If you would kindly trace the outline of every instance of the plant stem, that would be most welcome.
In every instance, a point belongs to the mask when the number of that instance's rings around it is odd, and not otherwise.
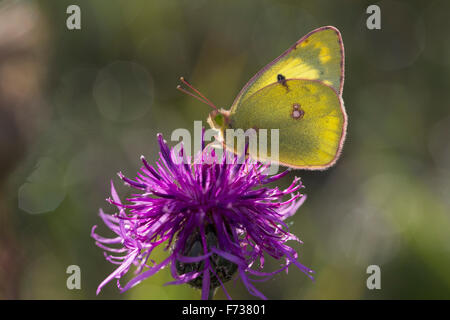
[[[213,288],[211,286],[209,292],[208,296],[208,300],[213,300],[215,294],[217,290],[217,288]]]

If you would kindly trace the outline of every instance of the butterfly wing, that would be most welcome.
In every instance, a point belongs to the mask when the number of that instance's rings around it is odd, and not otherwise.
[[[271,129],[279,129],[279,163],[293,168],[310,169],[324,169],[334,164],[340,154],[346,131],[347,118],[341,97],[333,87],[316,80],[296,79],[286,79],[285,83],[273,83],[257,91],[243,101],[240,106],[230,112],[230,128],[252,129],[268,129],[268,154],[272,154],[270,143],[270,137]]]
[[[278,74],[287,79],[301,79],[318,80],[333,88],[337,92],[341,95],[344,79],[344,51],[343,44],[340,32],[335,27],[329,26],[325,26],[312,31],[298,41],[290,48],[277,58],[257,73],[243,88],[236,98],[232,106],[231,111],[235,109],[243,102],[259,90],[277,81]]]

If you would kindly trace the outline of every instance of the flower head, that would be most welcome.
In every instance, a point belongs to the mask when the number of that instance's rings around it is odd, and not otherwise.
[[[110,281],[115,278],[121,291],[125,291],[169,265],[174,281],[167,284],[180,284],[187,283],[202,289],[202,298],[206,299],[211,290],[220,286],[229,297],[224,285],[236,272],[250,293],[264,299],[264,295],[255,288],[253,282],[267,279],[294,264],[309,276],[312,271],[298,262],[298,253],[285,243],[289,240],[301,241],[290,232],[284,220],[295,213],[307,197],[299,192],[303,186],[297,177],[287,189],[270,188],[266,185],[285,176],[288,171],[272,176],[266,174],[267,165],[248,158],[242,158],[226,151],[219,157],[213,151],[207,156],[205,151],[198,154],[192,164],[188,161],[177,164],[176,157],[183,154],[183,148],[178,152],[170,148],[159,134],[160,156],[154,168],[141,156],[143,165],[135,178],[130,179],[119,173],[122,182],[139,191],[122,203],[111,181],[111,197],[107,201],[116,206],[118,211],[115,215],[106,214],[100,209],[100,215],[104,222],[116,235],[112,238],[105,238],[95,233],[95,225],[92,230],[92,236],[99,247],[105,250],[105,258],[119,267],[99,285],[97,293]],[[265,254],[283,262],[279,270],[271,272],[263,272]],[[150,257],[153,249],[163,245],[169,254],[162,262],[155,262]],[[132,265],[136,265],[136,276],[123,287],[119,284],[120,278],[127,273]]]

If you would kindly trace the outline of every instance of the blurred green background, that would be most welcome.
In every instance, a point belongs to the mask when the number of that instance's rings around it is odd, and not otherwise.
[[[110,235],[98,216],[100,206],[111,213],[114,209],[104,201],[109,195],[109,182],[120,170],[132,177],[140,165],[139,157],[142,153],[153,163],[157,154],[156,133],[161,132],[168,139],[175,128],[193,129],[193,120],[206,120],[209,108],[175,90],[179,76],[185,76],[217,105],[228,108],[242,86],[261,68],[311,30],[324,25],[334,25],[342,32],[346,54],[346,76],[343,95],[349,117],[348,137],[341,158],[335,167],[323,172],[295,171],[280,182],[286,186],[296,174],[303,178],[308,199],[293,218],[292,231],[304,241],[304,245],[292,244],[300,253],[300,261],[317,272],[314,283],[294,267],[257,287],[270,299],[363,299],[450,298],[450,35],[450,1],[207,1],[191,0],[157,1],[0,1],[0,299],[198,299],[201,293],[187,286],[161,286],[171,278],[167,269],[121,295],[113,280],[97,298],[95,288],[115,267],[106,261],[90,236],[91,225],[99,224],[99,234]],[[366,29],[366,6],[375,3],[381,7],[382,30]],[[66,27],[66,7],[77,3],[81,9],[81,30],[69,31]],[[368,290],[366,267],[373,264],[381,267],[381,290]],[[66,268],[74,264],[81,267],[81,290],[68,290]],[[233,298],[252,298],[240,282],[226,284]],[[130,191],[118,183],[120,195],[126,195]],[[277,268],[277,262],[271,261],[266,268]],[[226,298],[220,290],[216,298]]]

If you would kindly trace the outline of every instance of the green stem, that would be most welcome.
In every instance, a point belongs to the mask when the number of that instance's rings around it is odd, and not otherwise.
[[[217,288],[213,288],[211,286],[209,292],[208,296],[208,300],[213,300],[215,294],[217,290]]]

